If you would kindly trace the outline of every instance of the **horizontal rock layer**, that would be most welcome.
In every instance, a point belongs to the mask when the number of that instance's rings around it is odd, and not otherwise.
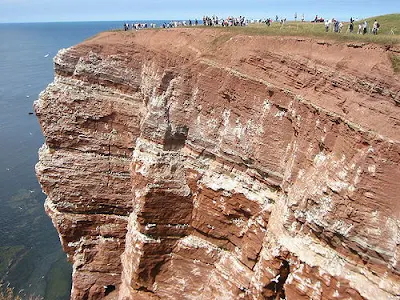
[[[59,52],[55,59],[55,79],[41,95],[34,107],[46,139],[35,171],[47,197],[45,207],[59,233],[62,245],[73,265],[72,299],[280,299],[398,299],[400,292],[400,142],[400,81],[391,68],[388,49],[375,45],[353,46],[306,39],[240,35],[212,29],[172,29],[163,31],[121,32],[103,33],[79,45]]]

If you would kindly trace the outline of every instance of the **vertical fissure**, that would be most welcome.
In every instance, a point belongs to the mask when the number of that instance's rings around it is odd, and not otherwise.
[[[275,300],[286,299],[286,296],[284,286],[287,279],[290,273],[290,266],[287,260],[281,260],[280,268],[279,269],[278,273],[264,288],[263,295],[265,299],[271,300]]]

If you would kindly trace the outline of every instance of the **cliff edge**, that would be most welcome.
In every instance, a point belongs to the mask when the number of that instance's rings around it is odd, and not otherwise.
[[[287,299],[400,299],[400,76],[394,73],[389,56],[391,49],[377,45],[357,45],[304,38],[236,35],[215,29],[169,29],[133,32],[106,32],[72,48],[61,50],[55,58],[55,78],[34,104],[45,138],[36,172],[47,198],[45,207],[57,230],[63,247],[73,265],[73,285],[71,299]]]

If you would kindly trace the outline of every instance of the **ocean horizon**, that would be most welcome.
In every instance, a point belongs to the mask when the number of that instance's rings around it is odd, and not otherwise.
[[[50,21],[24,22],[0,22],[0,25],[13,24],[44,24],[65,23],[121,23],[122,25],[127,22],[130,23],[134,22],[137,23],[145,22],[147,23],[151,22],[153,23],[157,23],[161,24],[165,22],[176,21],[181,21],[188,20],[190,19],[171,19],[165,20],[167,19],[151,20],[133,20],[127,19],[129,20],[121,20],[101,21]],[[198,21],[202,20],[202,18],[197,18]],[[191,20],[195,20],[195,18],[191,19]]]

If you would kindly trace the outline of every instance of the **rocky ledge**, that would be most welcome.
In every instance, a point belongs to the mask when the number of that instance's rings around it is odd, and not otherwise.
[[[103,33],[79,45],[60,51],[55,59],[55,79],[41,95],[34,107],[46,139],[35,170],[47,198],[45,207],[59,233],[62,245],[73,265],[72,299],[292,299],[399,299],[400,293],[400,79],[391,68],[389,49],[378,45],[355,47],[305,38],[248,36],[211,29],[173,29],[136,32],[113,32]]]

